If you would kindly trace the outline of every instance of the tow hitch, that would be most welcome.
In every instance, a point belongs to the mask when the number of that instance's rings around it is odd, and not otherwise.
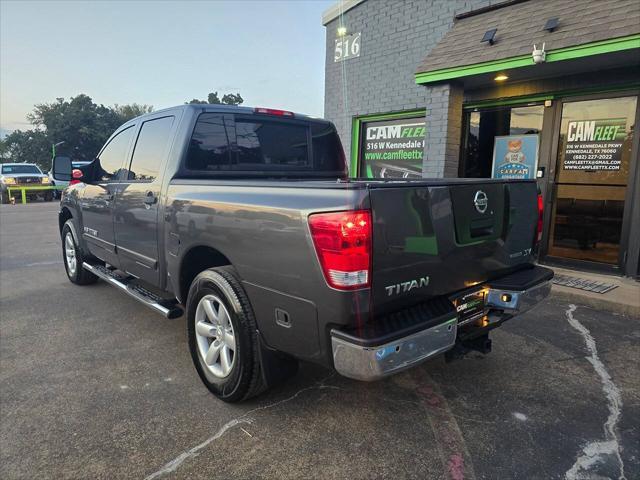
[[[477,351],[483,354],[487,354],[491,352],[492,347],[492,343],[488,333],[469,340],[457,341],[453,348],[445,353],[445,360],[447,363],[462,358],[471,351]]]

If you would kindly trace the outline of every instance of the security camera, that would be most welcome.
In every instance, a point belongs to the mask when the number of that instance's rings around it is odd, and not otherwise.
[[[542,46],[539,50],[535,44],[534,43],[533,48],[532,57],[535,64],[540,64],[545,62],[546,60],[545,44],[544,42]]]

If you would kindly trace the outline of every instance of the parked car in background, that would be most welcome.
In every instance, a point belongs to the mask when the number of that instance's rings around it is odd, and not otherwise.
[[[66,188],[69,184],[69,181],[61,180],[55,180],[53,177],[53,172],[49,170],[48,175],[51,185],[58,187]],[[72,162],[72,169],[78,169],[91,163],[92,162],[86,161],[80,161],[76,162]],[[53,193],[55,198],[61,198],[61,189],[56,189]]]
[[[9,189],[12,189],[11,194],[14,197],[19,190],[19,187],[26,187],[47,186],[51,185],[51,181],[48,175],[44,174],[37,165],[24,163],[5,163],[1,165],[0,174],[0,197],[1,203],[9,203],[10,200]],[[28,189],[26,194],[29,199],[32,199],[39,195],[43,196],[45,201],[49,201],[53,200],[53,190],[37,191],[39,190],[30,191]]]

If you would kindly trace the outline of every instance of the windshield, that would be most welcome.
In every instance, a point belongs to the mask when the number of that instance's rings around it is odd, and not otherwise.
[[[25,164],[26,165],[2,165],[2,174],[41,174],[41,172],[37,166],[33,165],[29,165]]]

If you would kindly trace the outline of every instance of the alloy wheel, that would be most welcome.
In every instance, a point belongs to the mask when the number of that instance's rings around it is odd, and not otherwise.
[[[77,263],[76,250],[73,238],[71,232],[67,232],[64,243],[65,243],[65,258],[69,274],[72,278],[75,275],[77,267]]]
[[[218,378],[224,378],[228,376],[234,367],[236,359],[236,340],[229,313],[222,301],[216,295],[208,294],[201,298],[196,309],[195,318],[195,332],[199,355],[208,371]]]

